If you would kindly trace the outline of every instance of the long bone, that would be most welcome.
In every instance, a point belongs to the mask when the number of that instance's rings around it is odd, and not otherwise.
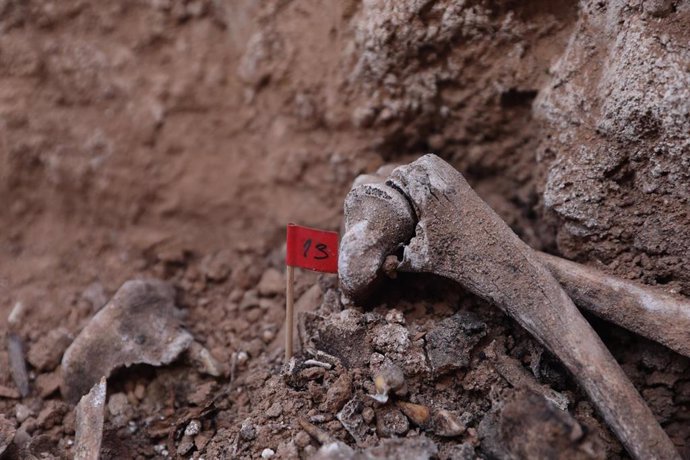
[[[412,163],[395,169],[385,184],[366,185],[354,188],[347,197],[345,205],[346,229],[341,245],[339,270],[344,293],[359,299],[376,279],[376,270],[370,270],[400,245],[404,245],[403,259],[397,268],[402,271],[431,273],[456,281],[466,289],[498,306],[512,317],[561,360],[573,375],[633,458],[679,459],[673,445],[633,386],[599,338],[534,251],[519,239],[490,207],[481,200],[456,170],[435,155],[427,155]],[[387,255],[379,252],[387,234]],[[370,252],[362,251],[362,242],[366,242]],[[401,198],[406,199],[406,206],[402,206]]]

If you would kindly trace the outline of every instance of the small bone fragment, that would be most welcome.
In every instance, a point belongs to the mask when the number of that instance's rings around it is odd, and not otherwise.
[[[636,283],[606,274],[596,269],[543,253],[537,252],[535,254],[561,284],[566,292],[578,306],[587,310],[602,318],[664,345],[685,356],[690,357],[690,302],[651,287],[644,287]]]
[[[15,422],[6,418],[0,413],[0,457],[2,457],[7,448],[12,442],[16,433]]]
[[[345,200],[346,233],[342,238],[339,267],[341,286],[347,295],[356,297],[368,291],[375,280],[382,262],[392,252],[380,253],[381,248],[394,248],[407,242],[399,270],[433,274],[453,280],[480,297],[496,305],[512,317],[558,357],[574,376],[633,458],[679,459],[673,445],[622,370],[553,276],[542,264],[533,250],[520,240],[490,207],[479,198],[459,172],[436,156],[427,155],[409,165],[396,168],[385,185],[376,184],[381,194],[367,193],[367,185],[354,188]],[[393,196],[396,191],[412,206],[416,224],[414,231],[406,234],[410,221],[410,209],[392,204],[386,209],[387,203],[400,203]]]
[[[106,394],[106,378],[102,377],[100,381],[85,395],[80,400],[76,408],[76,428],[74,458],[76,460],[98,460],[99,456],[102,439],[104,419],[104,413]]]
[[[108,376],[116,368],[142,363],[156,366],[170,363],[183,351],[189,347],[193,340],[191,335],[181,328],[175,316],[174,290],[169,284],[155,280],[133,280],[124,283],[114,296],[90,321],[66,351],[62,359],[63,381],[61,389],[63,395],[68,401],[75,403],[103,376]]]
[[[24,347],[21,339],[16,333],[9,333],[7,337],[7,342],[10,368],[10,372],[20,394],[22,398],[28,396],[30,390],[29,385],[29,381],[25,358]]]

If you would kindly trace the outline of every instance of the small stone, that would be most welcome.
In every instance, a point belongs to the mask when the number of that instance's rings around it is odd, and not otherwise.
[[[284,291],[286,287],[284,275],[279,271],[274,268],[268,268],[263,274],[257,286],[257,289],[260,295],[268,297],[277,295]]]
[[[209,255],[203,258],[200,264],[200,269],[203,274],[208,280],[218,282],[227,279],[231,272],[232,266],[232,252],[225,250],[223,250],[215,254]]]
[[[51,373],[40,374],[35,381],[35,385],[39,395],[41,398],[45,398],[51,395],[56,392],[59,388],[62,381],[61,376],[59,371],[49,372]]]
[[[404,393],[403,389],[405,386],[405,379],[402,369],[387,358],[385,358],[378,370],[374,372],[374,382],[377,394],[371,397],[382,403],[386,403],[388,400],[388,392],[393,391],[400,394]]]
[[[17,422],[21,424],[22,423],[32,414],[32,411],[26,406],[22,404],[17,404],[15,408],[15,415]]]
[[[138,400],[142,400],[145,396],[146,388],[142,383],[137,383],[134,390],[134,394],[135,396]]]
[[[365,407],[362,411],[362,416],[365,423],[369,424],[374,420],[375,416],[375,412],[373,408],[369,407]]]
[[[201,427],[201,423],[197,420],[191,420],[185,429],[184,434],[187,436],[193,436],[197,435],[200,431]]]
[[[247,363],[249,356],[245,351],[239,351],[236,356],[236,362],[238,366],[241,366]]]
[[[382,437],[387,437],[400,436],[406,433],[409,429],[409,424],[408,420],[400,410],[392,406],[385,406],[380,408],[376,412],[376,426],[378,435]]]
[[[37,426],[47,430],[61,423],[63,417],[68,410],[67,406],[62,401],[51,400],[46,402],[45,406],[39,413],[36,419]]]
[[[249,290],[245,292],[239,305],[240,310],[246,310],[255,307],[259,307],[259,300],[257,292],[254,290]]]
[[[7,386],[0,385],[0,398],[13,399],[19,399],[20,397],[19,391],[13,388],[5,387]]]
[[[185,434],[180,441],[176,450],[178,455],[183,456],[190,452],[194,446],[194,439],[190,436]]]
[[[219,377],[225,373],[226,369],[219,361],[215,359],[209,350],[197,342],[195,341],[190,346],[188,350],[188,355],[198,372],[215,377]]]
[[[283,409],[282,405],[278,402],[274,402],[265,413],[267,417],[272,418],[276,418],[282,414],[283,410]]]
[[[352,380],[349,374],[345,372],[338,377],[332,385],[328,388],[325,400],[325,404],[326,410],[334,413],[339,411],[352,396]]]
[[[346,403],[341,411],[336,415],[342,425],[355,440],[358,444],[363,441],[368,429],[361,414],[364,406],[361,400],[354,398]]]
[[[246,312],[245,317],[249,323],[255,323],[264,316],[263,311],[259,308],[253,308]]]
[[[242,423],[239,434],[241,438],[247,441],[253,441],[256,437],[256,431],[253,425],[249,420],[246,420]]]
[[[129,406],[129,402],[127,397],[125,393],[116,393],[111,395],[109,399],[107,404],[109,413],[113,416],[123,415],[128,412]]]
[[[442,409],[434,412],[432,416],[431,424],[431,428],[434,434],[444,437],[454,437],[462,434],[465,432],[466,428],[462,422],[458,414],[452,411]]]
[[[273,341],[276,335],[274,331],[271,329],[267,329],[262,332],[262,340],[267,344]]]
[[[485,334],[486,324],[482,322],[472,313],[460,312],[439,322],[425,337],[427,354],[434,372],[441,374],[465,367],[469,364],[471,351]]]
[[[71,343],[73,339],[69,333],[65,328],[57,328],[40,337],[38,341],[31,346],[27,355],[28,362],[35,368],[40,371],[51,371],[57,367],[61,359],[64,352]]]
[[[194,442],[196,449],[200,451],[204,449],[210,440],[211,440],[212,434],[211,432],[206,432],[198,434],[194,439]]]
[[[88,286],[81,294],[81,299],[88,304],[93,312],[95,312],[102,308],[107,302],[108,299],[103,285],[100,281],[95,281]]]
[[[267,459],[271,458],[275,455],[275,451],[269,448],[265,448],[261,453],[261,458],[263,459]]]
[[[197,386],[195,390],[188,396],[188,401],[193,404],[198,406],[202,406],[210,400],[211,395],[215,390],[216,384],[213,382],[207,382]]]
[[[324,377],[327,370],[321,367],[310,367],[300,371],[300,375],[303,379],[308,380],[316,380],[320,379]]]
[[[311,444],[311,437],[304,431],[299,431],[295,436],[294,441],[295,439],[295,443],[298,447],[303,448]]]
[[[403,401],[399,401],[397,404],[402,411],[415,425],[420,426],[424,426],[429,421],[430,417],[430,409],[426,406]]]

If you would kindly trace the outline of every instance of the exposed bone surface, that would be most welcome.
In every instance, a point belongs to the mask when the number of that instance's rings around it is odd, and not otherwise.
[[[99,456],[103,432],[105,402],[106,396],[106,380],[104,376],[89,392],[81,398],[76,410],[76,424],[75,447],[74,456],[75,460],[97,460]]]
[[[406,271],[431,273],[453,280],[480,297],[498,306],[513,318],[557,356],[575,377],[631,455],[636,458],[679,458],[675,448],[627,377],[557,281],[530,248],[520,240],[500,218],[471,188],[459,172],[435,155],[427,155],[412,163],[395,169],[386,184],[408,197],[417,220],[414,236],[404,248],[404,256],[399,268]],[[359,220],[348,217],[344,246],[349,228],[362,224]],[[410,216],[404,213],[398,220],[404,222]],[[398,240],[390,244],[405,242]]]
[[[175,315],[174,290],[169,284],[155,280],[132,280],[123,284],[108,304],[95,315],[66,351],[62,359],[63,381],[61,390],[65,398],[74,403],[104,376],[108,377],[114,369],[135,364],[163,365],[171,362],[192,343],[192,336],[181,327]]]

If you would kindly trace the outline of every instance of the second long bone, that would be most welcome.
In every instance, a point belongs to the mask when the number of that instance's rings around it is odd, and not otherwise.
[[[398,268],[403,271],[431,273],[456,281],[466,289],[500,307],[562,361],[573,375],[631,455],[636,458],[679,459],[673,445],[633,386],[599,338],[534,251],[519,239],[490,207],[481,200],[456,170],[435,155],[427,155],[409,165],[395,169],[386,183],[356,187],[349,194],[345,204],[346,230],[342,240],[339,267],[342,288],[350,297],[361,297],[370,287],[385,255],[393,253],[399,245],[405,244],[403,258]]]

